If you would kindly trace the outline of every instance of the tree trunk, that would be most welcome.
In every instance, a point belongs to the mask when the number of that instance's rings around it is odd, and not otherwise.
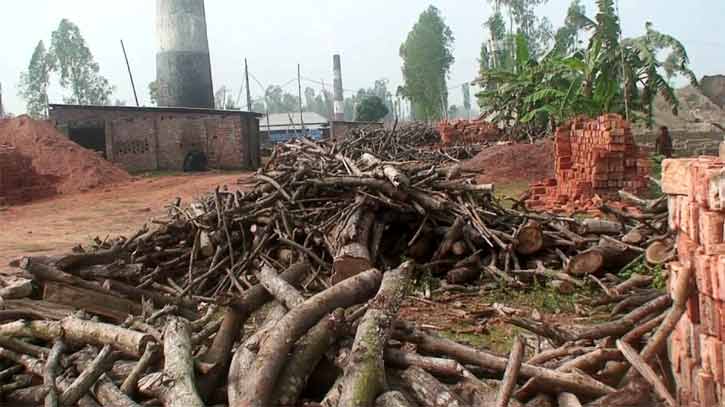
[[[293,350],[284,370],[280,375],[275,393],[275,406],[295,406],[306,385],[309,378],[326,352],[334,342],[340,332],[339,324],[344,318],[344,312],[341,308],[328,317],[325,317],[302,338],[298,341]]]
[[[525,342],[521,336],[517,336],[512,347],[509,357],[509,361],[505,370],[502,383],[500,387],[495,406],[498,407],[507,407],[512,394],[517,382],[518,376],[522,363],[525,350]]]
[[[154,383],[153,375],[144,377],[139,387],[146,388],[145,392],[154,394],[163,402],[165,407],[203,407],[204,405],[196,389],[194,366],[191,351],[191,336],[188,322],[178,318],[170,318],[167,324],[164,335],[164,368],[161,382]]]
[[[377,398],[375,402],[375,407],[414,407],[401,392],[397,391],[391,391],[384,393]]]
[[[515,248],[517,253],[523,255],[531,255],[536,253],[544,247],[544,235],[540,224],[531,220],[529,223],[521,227],[516,236],[516,241]]]
[[[393,320],[397,315],[402,302],[412,281],[412,276],[414,269],[414,263],[406,262],[394,270],[384,274],[380,289],[359,324],[352,349],[350,363],[346,366],[342,392],[339,403],[344,406],[357,407],[371,406],[375,400],[384,390],[386,382],[384,361],[383,354],[390,336]]]
[[[19,336],[34,337],[48,341],[61,337],[71,343],[90,344],[99,346],[110,345],[128,355],[135,357],[140,357],[145,349],[147,343],[154,340],[152,336],[113,325],[70,317],[60,321],[19,321],[0,325],[0,336]]]
[[[360,303],[370,298],[375,292],[379,286],[382,278],[382,272],[372,269],[344,281],[314,296],[298,307],[292,310],[275,326],[261,346],[253,367],[248,373],[245,380],[250,386],[245,387],[252,390],[242,395],[243,398],[231,407],[267,406],[271,397],[279,375],[286,361],[287,356],[296,341],[325,315],[337,308],[343,308]]]
[[[639,253],[634,252],[624,245],[618,245],[606,239],[602,239],[597,246],[578,254],[571,259],[567,272],[576,276],[582,276],[592,274],[597,274],[604,270],[624,266],[634,259]]]
[[[445,386],[432,376],[419,367],[411,367],[400,373],[400,377],[406,390],[414,397],[419,405],[426,407],[463,407],[462,401]]]

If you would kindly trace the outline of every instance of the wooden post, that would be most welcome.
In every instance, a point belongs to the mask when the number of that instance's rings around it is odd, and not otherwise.
[[[298,89],[299,105],[300,121],[301,131],[304,138],[305,134],[305,128],[303,116],[303,104],[302,100],[301,81],[301,68],[299,63],[298,65]]]
[[[138,99],[134,81],[131,70],[127,55],[123,41],[124,40],[120,40],[126,64],[130,79],[133,92],[137,108],[138,107],[140,107],[139,101]]]

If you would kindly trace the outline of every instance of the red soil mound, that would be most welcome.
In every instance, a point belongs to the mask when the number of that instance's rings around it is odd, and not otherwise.
[[[554,160],[553,145],[550,139],[536,144],[500,144],[491,146],[483,150],[476,156],[463,164],[462,170],[480,173],[479,181],[483,183],[502,183],[518,181],[524,181],[531,182],[553,177],[554,173]]]
[[[98,153],[84,148],[73,142],[57,130],[49,121],[37,121],[27,116],[21,116],[13,119],[0,120],[0,144],[6,144],[12,146],[17,153],[31,160],[34,172],[43,179],[39,184],[51,182],[56,193],[66,194],[85,191],[101,185],[127,181],[132,178],[128,173],[102,158]],[[32,200],[39,196],[28,196],[25,200]],[[18,191],[4,191],[9,195]]]

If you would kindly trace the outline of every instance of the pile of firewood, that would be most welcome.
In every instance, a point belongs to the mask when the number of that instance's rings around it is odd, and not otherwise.
[[[472,158],[482,150],[486,143],[465,145],[441,145],[442,140],[438,130],[425,123],[419,122],[414,122],[394,126],[392,130],[376,127],[352,129],[339,147],[350,153],[350,158],[356,159],[360,155],[364,153],[371,154],[383,160],[394,161],[410,161],[446,162],[464,160]]]
[[[605,273],[645,256],[653,262],[666,262],[670,247],[661,201],[641,201],[643,213],[632,214],[605,207],[616,220],[586,220],[526,212],[517,201],[510,209],[493,197],[493,185],[478,185],[451,160],[448,166],[416,158],[413,148],[393,151],[384,139],[364,142],[353,138],[339,145],[300,140],[277,147],[270,162],[247,191],[217,190],[186,208],[179,201],[169,206],[169,219],[141,229],[133,236],[97,242],[96,248],[62,256],[26,258],[18,263],[31,280],[4,288],[0,316],[0,395],[13,405],[200,406],[204,405],[263,406],[318,404],[325,406],[414,406],[515,405],[519,402],[545,403],[553,395],[562,407],[581,400],[604,406],[610,400],[647,394],[638,375],[630,373],[626,385],[617,390],[631,363],[649,381],[650,359],[661,356],[662,344],[681,305],[676,295],[674,308],[666,317],[661,315],[672,303],[669,295],[647,288],[652,278],[635,276],[623,283]],[[481,289],[521,289],[547,283],[564,292],[593,286],[605,292],[598,304],[617,303],[610,323],[565,329],[500,309],[501,317],[546,339],[556,348],[537,347],[536,355],[522,363],[526,346],[519,340],[508,358],[451,341],[397,317],[399,308],[422,275],[440,277],[443,290],[471,289],[465,284],[480,284]],[[641,356],[631,347],[660,325]],[[500,386],[487,380],[504,378]]]

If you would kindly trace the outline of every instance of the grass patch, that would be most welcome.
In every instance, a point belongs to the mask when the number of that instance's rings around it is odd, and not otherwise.
[[[626,280],[636,273],[636,274],[651,276],[653,277],[652,287],[662,289],[666,288],[668,279],[668,271],[661,265],[650,266],[645,259],[643,255],[638,261],[621,270],[618,275]]]
[[[537,285],[532,288],[527,290],[507,290],[503,289],[492,293],[486,300],[488,301],[502,303],[513,307],[537,309],[541,312],[550,313],[575,313],[576,295],[587,294],[578,288],[577,294],[561,294],[553,288]]]

